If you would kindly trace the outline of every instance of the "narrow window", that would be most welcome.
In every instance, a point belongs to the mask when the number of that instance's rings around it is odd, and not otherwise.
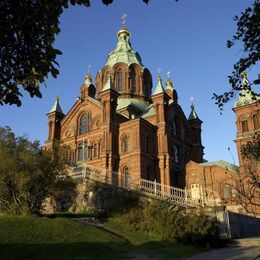
[[[118,92],[122,92],[122,84],[123,86],[122,77],[122,71],[120,68],[117,73],[118,83]]]
[[[134,70],[131,75],[132,87],[132,93],[136,93],[136,74]]]
[[[80,143],[78,145],[78,161],[83,161],[83,145],[84,144]]]
[[[242,132],[247,132],[248,130],[248,125],[246,120],[242,120],[241,122],[242,128]]]
[[[89,131],[89,126],[88,117],[87,113],[86,113],[82,115],[80,119],[79,132],[80,135],[84,134]]]
[[[259,129],[259,118],[257,114],[253,116],[253,119],[254,129]]]
[[[93,146],[93,157],[96,158],[98,157],[97,146],[96,142]]]
[[[124,170],[124,186],[126,189],[130,189],[131,183],[129,171],[128,167],[125,167]]]
[[[122,143],[121,148],[122,152],[127,152],[128,150],[128,141],[127,136],[124,136],[122,139]]]
[[[82,149],[83,149],[83,160],[86,160],[87,159],[88,151],[88,145],[87,141],[84,141]]]

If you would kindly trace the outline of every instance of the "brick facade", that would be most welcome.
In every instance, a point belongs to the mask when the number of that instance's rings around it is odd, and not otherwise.
[[[91,166],[106,170],[111,178],[113,172],[118,172],[123,175],[151,180],[156,180],[164,184],[181,187],[185,187],[185,166],[190,159],[200,164],[203,160],[203,147],[201,143],[201,121],[197,116],[187,119],[178,101],[177,91],[173,87],[169,77],[166,86],[162,86],[162,80],[159,75],[157,85],[153,93],[152,77],[148,69],[143,65],[139,54],[132,49],[130,42],[130,31],[123,29],[118,32],[118,40],[116,49],[110,53],[105,65],[97,74],[94,83],[90,74],[86,76],[84,84],[80,87],[80,96],[67,114],[63,114],[57,99],[52,110],[48,113],[49,135],[45,143],[47,149],[52,149],[55,143],[68,147],[66,157],[78,165],[85,163]]]
[[[236,143],[239,161],[239,166],[234,165],[224,161],[216,161],[204,163],[198,163],[191,161],[186,165],[186,188],[191,190],[192,195],[198,197],[207,196],[218,204],[225,204],[230,207],[238,204],[244,204],[244,210],[247,206],[247,211],[253,212],[260,215],[260,191],[258,185],[252,186],[251,182],[255,178],[259,180],[260,174],[260,162],[256,160],[248,160],[244,159],[241,153],[242,145],[252,142],[254,138],[259,140],[260,128],[260,118],[259,99],[254,99],[249,91],[243,89],[233,109],[236,115],[236,122],[237,132],[236,139],[233,141]],[[253,204],[245,200],[241,203],[236,190],[240,190],[248,194],[251,192],[254,196],[252,200]],[[245,72],[242,76],[244,85],[247,86],[248,83]],[[241,207],[235,207],[236,210],[241,209]]]

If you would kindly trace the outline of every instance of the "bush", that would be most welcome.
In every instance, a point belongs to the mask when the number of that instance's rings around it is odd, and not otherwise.
[[[207,216],[203,214],[198,215],[196,214],[186,214],[184,211],[177,207],[173,208],[167,203],[160,201],[153,201],[153,202],[140,205],[129,210],[119,218],[122,226],[130,231],[137,231],[156,239],[162,241],[190,243],[200,246],[218,246],[220,241],[218,232],[216,219]]]

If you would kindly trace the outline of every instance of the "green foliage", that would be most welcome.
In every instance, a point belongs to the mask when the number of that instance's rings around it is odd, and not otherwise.
[[[258,161],[260,160],[260,134],[256,132],[253,138],[252,142],[248,142],[244,145],[242,145],[241,149],[241,153],[244,159],[252,159]]]
[[[232,75],[229,76],[229,82],[231,86],[231,90],[221,95],[213,94],[213,99],[215,99],[217,105],[222,109],[225,103],[226,103],[234,97],[238,91],[244,89],[252,92],[254,98],[259,95],[253,91],[252,86],[255,85],[260,84],[260,73],[257,79],[252,80],[249,86],[242,86],[241,73],[250,69],[254,66],[260,61],[260,4],[259,0],[255,0],[253,6],[248,8],[242,13],[240,17],[236,16],[235,15],[234,19],[237,23],[237,30],[232,40],[227,41],[227,47],[230,48],[237,42],[242,42],[243,48],[243,57],[238,60],[234,65]]]
[[[9,127],[0,128],[0,210],[9,212],[15,214],[38,214],[42,208],[43,203],[46,198],[52,196],[57,200],[65,195],[72,197],[76,195],[75,190],[76,185],[70,177],[68,177],[66,170],[66,165],[58,161],[53,159],[55,156],[49,152],[41,150],[38,141],[31,142],[26,137],[16,137]]]
[[[50,75],[55,78],[59,73],[57,60],[57,56],[62,54],[61,50],[55,49],[53,45],[56,37],[60,31],[59,22],[59,18],[63,11],[71,5],[79,5],[90,6],[90,0],[55,0],[47,1],[37,0],[33,1],[29,0],[6,0],[0,2],[0,94],[0,105],[7,104],[20,106],[22,93],[21,89],[29,93],[31,97],[42,97],[40,89],[40,85],[45,83],[46,78]],[[113,2],[112,0],[102,0],[103,3],[107,5]],[[147,3],[149,1],[143,0]]]
[[[202,246],[210,245],[211,246],[217,246],[219,243],[217,224],[216,220],[202,214],[198,215],[194,214],[185,214],[184,212],[177,208],[170,207],[168,203],[159,201],[149,203],[149,204],[130,209],[129,211],[120,217],[121,224],[128,230],[140,232],[160,241],[178,242],[191,243],[195,245]]]

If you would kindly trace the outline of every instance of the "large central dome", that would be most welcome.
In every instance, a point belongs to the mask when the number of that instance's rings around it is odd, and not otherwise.
[[[104,66],[98,73],[96,77],[96,82],[97,98],[99,99],[101,92],[107,88],[108,77],[109,79],[109,83],[120,95],[118,99],[118,107],[121,108],[125,106],[136,106],[137,102],[140,106],[138,108],[140,111],[143,106],[143,102],[149,103],[151,94],[152,84],[152,78],[150,73],[148,69],[144,67],[140,56],[132,47],[130,41],[130,33],[124,26],[117,34],[118,39],[116,47],[113,51],[109,53],[108,57]]]
[[[130,32],[126,29],[122,29],[117,33],[118,39],[116,49],[109,53],[106,63],[106,65],[110,65],[108,66],[113,67],[116,63],[121,62],[125,63],[128,65],[135,63],[141,66],[143,66],[140,55],[135,51],[132,48],[130,41]]]

